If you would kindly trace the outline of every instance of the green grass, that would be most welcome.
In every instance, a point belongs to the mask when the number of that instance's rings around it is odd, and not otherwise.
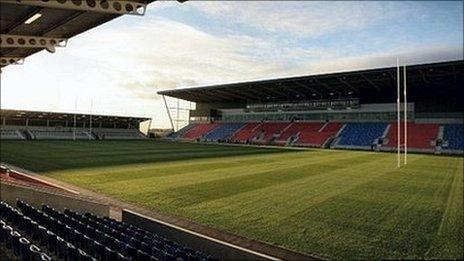
[[[303,252],[314,253],[336,259],[463,258],[464,229],[463,216],[463,159],[458,157],[444,157],[428,155],[410,155],[408,165],[400,169],[396,168],[396,154],[347,151],[319,150],[298,151],[207,145],[136,141],[74,142],[53,141],[31,142],[1,141],[1,159],[48,176],[151,209],[182,216],[210,226]]]

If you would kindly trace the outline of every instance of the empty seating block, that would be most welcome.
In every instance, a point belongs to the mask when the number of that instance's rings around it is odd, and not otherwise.
[[[326,132],[337,133],[343,125],[342,123],[336,122],[331,122],[327,124],[319,131],[322,132]]]
[[[437,138],[438,134],[439,124],[425,124],[407,123],[407,130],[408,148],[422,150],[433,150],[432,142]],[[385,144],[385,147],[393,148],[397,147],[397,122],[391,124],[387,137],[388,139],[387,144]],[[404,142],[404,125],[402,122],[400,125],[400,143],[403,144]]]
[[[245,126],[235,133],[234,134],[232,138],[233,141],[240,142],[245,142],[251,140],[257,135],[257,131],[256,131],[258,127],[261,123],[253,122],[248,122],[250,123],[246,123]]]
[[[219,125],[216,123],[199,123],[182,135],[181,137],[185,139],[194,140],[202,137],[217,127]]]
[[[62,140],[70,139],[74,139],[74,137],[77,139],[81,139],[88,140],[89,138],[89,134],[85,132],[79,130],[75,133],[71,130],[62,130],[40,129],[29,129],[30,133],[32,134],[35,139],[64,139]]]
[[[308,132],[314,133],[320,130],[324,124],[325,123],[314,123],[300,122],[297,122],[293,123],[282,133],[278,139],[278,141],[283,142],[289,141],[287,140],[292,137],[297,138],[297,135],[301,133]]]
[[[337,145],[342,145],[342,147],[348,147],[352,146],[359,147],[369,147],[373,144],[376,139],[380,138],[383,134],[389,123],[348,123],[341,132],[339,136],[340,140],[338,141]]]
[[[216,128],[212,131],[203,137],[206,139],[211,140],[221,140],[228,139],[239,129],[244,125],[244,123],[236,122],[231,122],[229,123],[220,123],[217,128]]]
[[[26,139],[20,134],[19,130],[11,129],[2,129],[4,128],[0,129],[0,139],[5,139],[3,140],[10,139]]]
[[[139,131],[138,129],[132,129],[134,128],[125,129],[121,128],[119,129],[103,128],[93,129],[93,133],[97,135],[99,139],[104,139],[123,140],[144,139],[146,139],[146,136]]]
[[[446,124],[448,125],[444,125],[443,136],[443,140],[446,145],[442,147],[444,148],[442,149],[451,150],[457,150],[462,152],[464,149],[464,125],[462,124]]]
[[[264,141],[269,141],[273,139],[274,137],[276,138],[281,135],[281,134],[285,129],[287,127],[291,124],[290,123],[274,122],[265,122],[254,131],[258,133],[259,140]]]
[[[334,134],[330,132],[303,132],[305,133],[300,133],[299,137],[295,143],[301,145],[315,147],[320,147]]]
[[[310,130],[301,132],[298,136],[298,138],[295,142],[295,144],[303,146],[320,147],[321,147],[327,142],[329,138],[334,137],[343,125],[340,123],[328,123],[323,126],[319,131],[314,131]]]
[[[158,260],[214,260],[210,256],[135,226],[108,218],[101,218],[89,213],[81,214],[68,210],[63,213],[43,204],[41,211],[21,201],[17,201],[17,210],[4,202],[0,202],[0,247],[4,247],[11,252],[11,256],[24,260],[143,260],[151,261]],[[44,252],[51,255],[48,257]]]
[[[191,123],[186,126],[180,129],[176,132],[173,132],[166,137],[168,138],[175,139],[182,136],[183,135],[188,131],[197,125],[195,123]]]

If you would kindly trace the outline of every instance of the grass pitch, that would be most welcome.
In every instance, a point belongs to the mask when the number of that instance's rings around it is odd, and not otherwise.
[[[142,141],[67,142],[63,141],[1,141],[1,160],[41,173],[45,175],[152,209],[185,217],[210,226],[303,252],[316,253],[326,257],[338,259],[463,258],[464,231],[463,214],[463,159],[458,157],[443,157],[427,155],[410,155],[408,165],[400,169],[396,168],[396,154],[349,151],[317,150],[295,151],[290,150]]]

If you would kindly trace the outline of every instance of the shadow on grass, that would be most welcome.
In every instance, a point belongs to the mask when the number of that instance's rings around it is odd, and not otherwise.
[[[232,146],[211,144],[185,143],[162,141],[148,141],[144,140],[142,141],[1,141],[0,151],[1,161],[15,165],[38,173],[43,172],[84,168],[112,166],[149,163],[166,162],[207,158],[230,157],[249,155],[284,153],[293,153],[297,151],[277,148],[262,148],[239,146]]]

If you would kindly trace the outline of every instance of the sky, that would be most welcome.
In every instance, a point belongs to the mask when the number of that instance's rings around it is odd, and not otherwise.
[[[70,39],[66,48],[58,48],[54,55],[44,51],[26,58],[23,65],[4,67],[1,76],[1,108],[20,109],[149,117],[153,118],[152,127],[163,128],[170,126],[163,100],[156,92],[160,90],[245,81],[249,80],[393,66],[398,55],[402,64],[410,64],[463,59],[463,1],[436,2],[432,1],[329,2],[275,1],[264,2],[226,1],[189,1],[182,4],[172,1],[157,1],[149,5],[145,16],[123,16]],[[176,101],[169,99],[169,105]]]

